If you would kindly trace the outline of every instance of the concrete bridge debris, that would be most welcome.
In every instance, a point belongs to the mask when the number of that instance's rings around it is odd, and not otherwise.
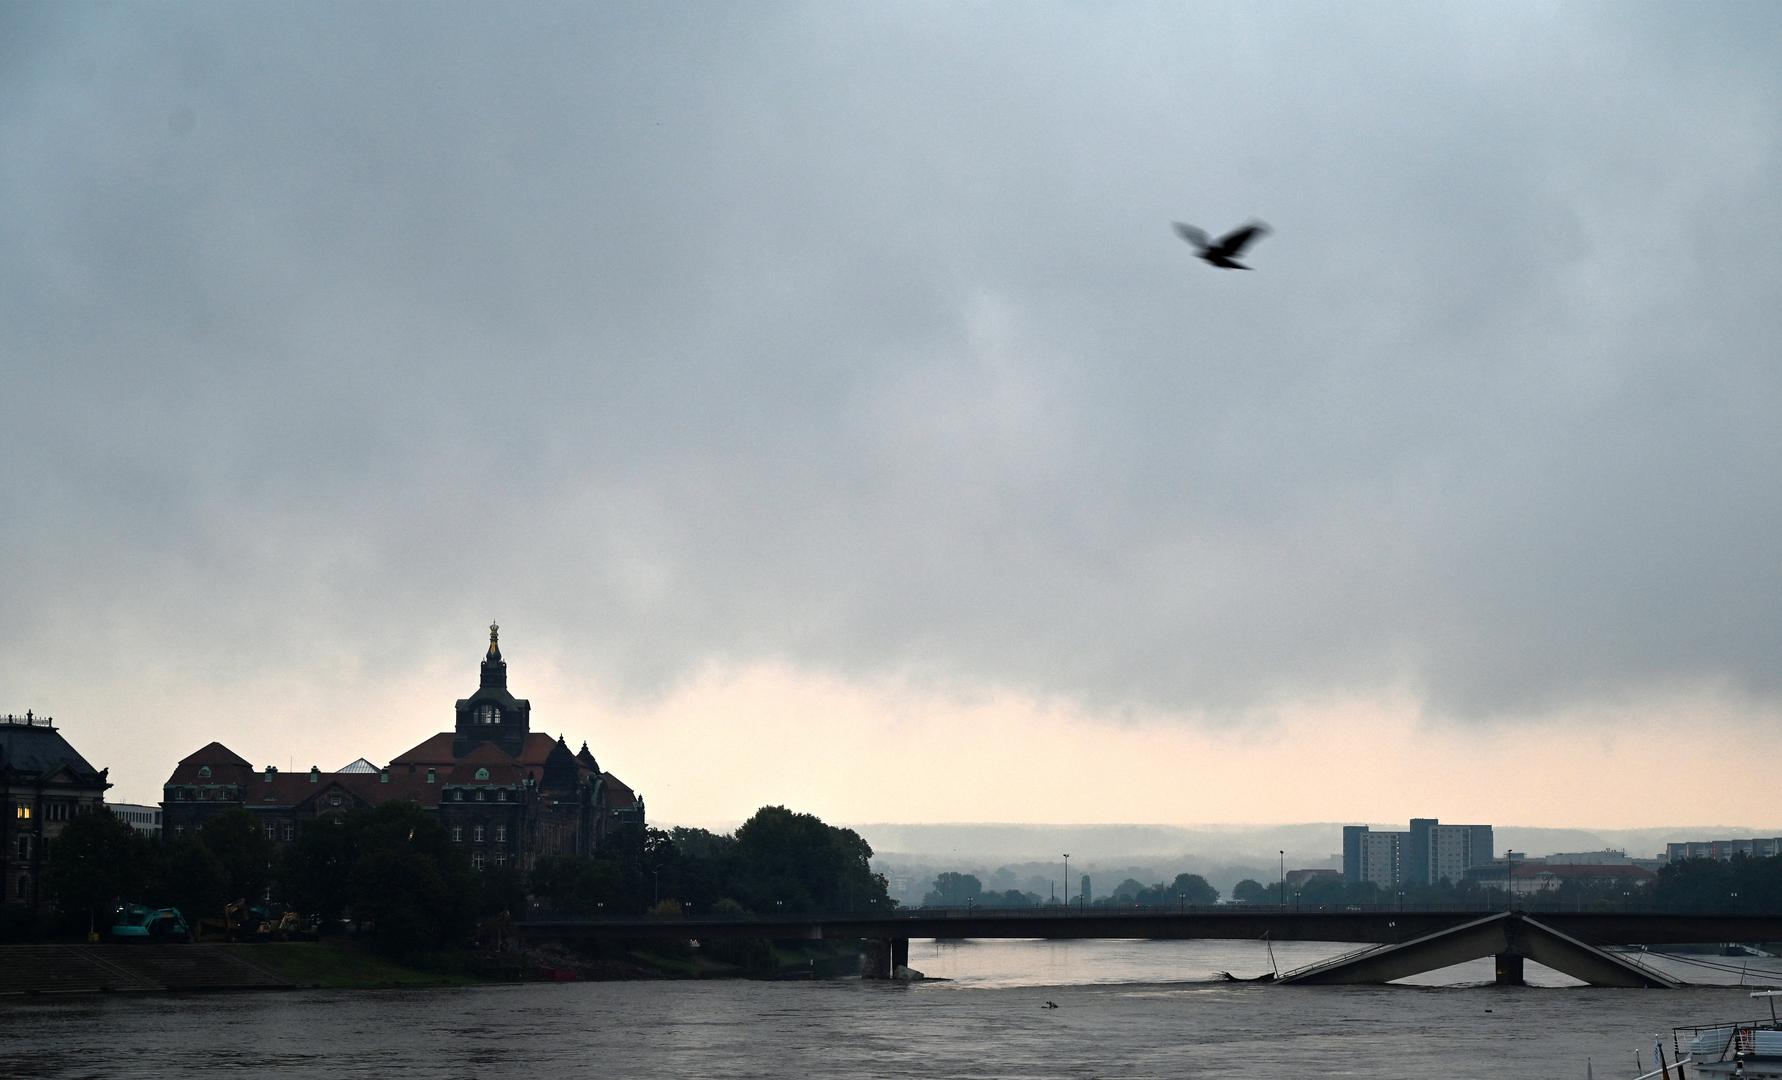
[[[1501,912],[1455,927],[1430,933],[1399,943],[1378,946],[1287,973],[1276,982],[1280,985],[1378,984],[1489,956],[1494,956],[1496,985],[1524,985],[1524,962],[1529,959],[1594,986],[1638,988],[1677,988],[1682,983],[1616,954],[1578,940],[1523,913]]]

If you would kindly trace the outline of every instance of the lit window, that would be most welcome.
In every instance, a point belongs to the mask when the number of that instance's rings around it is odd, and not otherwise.
[[[15,816],[17,820],[23,821],[32,819],[33,813],[31,804],[23,802],[18,802],[16,806]]]
[[[461,843],[463,838],[462,835],[463,830],[461,826],[453,826],[451,829],[451,840],[455,843]]]

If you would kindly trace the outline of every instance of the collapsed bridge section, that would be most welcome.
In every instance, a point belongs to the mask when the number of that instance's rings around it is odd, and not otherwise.
[[[1572,937],[1520,912],[1501,912],[1394,944],[1382,945],[1305,967],[1281,976],[1279,984],[1325,985],[1338,984],[1380,984],[1489,956],[1496,958],[1495,982],[1499,985],[1524,985],[1524,960],[1531,960],[1594,986],[1636,988],[1679,988],[1682,983],[1616,954]]]

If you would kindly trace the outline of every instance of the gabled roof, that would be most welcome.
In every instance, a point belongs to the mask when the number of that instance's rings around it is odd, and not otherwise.
[[[341,773],[379,773],[378,767],[366,758],[361,757],[335,771]]]
[[[180,760],[178,764],[211,765],[228,765],[251,769],[251,764],[219,742],[213,741],[187,757]]]

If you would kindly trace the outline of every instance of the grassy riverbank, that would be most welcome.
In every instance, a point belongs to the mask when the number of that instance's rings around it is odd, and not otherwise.
[[[628,948],[618,944],[574,950],[547,948],[532,951],[523,966],[517,963],[503,971],[494,971],[465,952],[438,952],[400,961],[376,952],[364,942],[335,938],[321,941],[224,946],[231,953],[301,987],[331,989],[374,989],[473,986],[515,981],[521,977],[550,978],[553,971],[575,980],[758,978],[762,979],[831,978],[858,974],[858,951],[839,943],[763,942],[743,955],[698,949]]]
[[[466,955],[444,954],[419,958],[412,962],[399,962],[375,952],[363,943],[331,938],[325,941],[229,945],[224,948],[236,956],[301,986],[334,989],[361,989],[476,985],[498,981],[475,973]]]

